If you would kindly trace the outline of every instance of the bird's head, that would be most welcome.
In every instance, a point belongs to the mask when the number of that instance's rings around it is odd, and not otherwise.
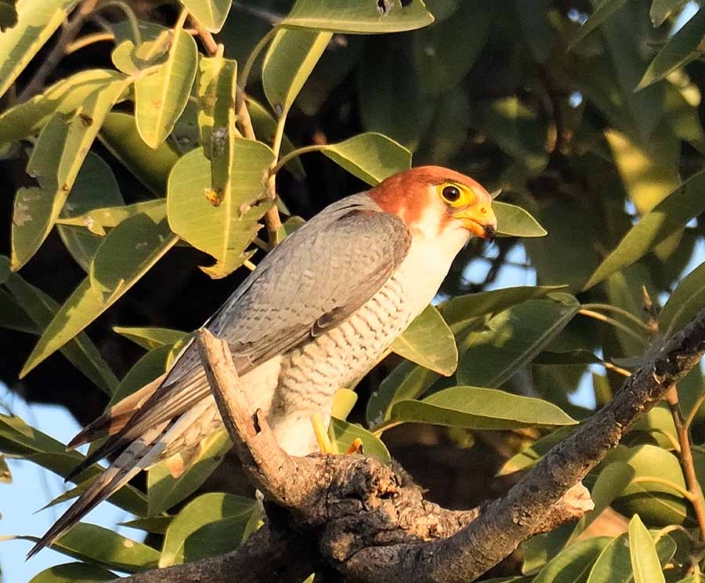
[[[457,172],[439,166],[421,166],[391,176],[372,189],[369,194],[382,210],[397,215],[403,219],[413,235],[436,238],[445,234],[468,238],[474,235],[481,238],[492,239],[496,233],[497,223],[495,215],[491,207],[492,198],[485,188],[471,178]]]

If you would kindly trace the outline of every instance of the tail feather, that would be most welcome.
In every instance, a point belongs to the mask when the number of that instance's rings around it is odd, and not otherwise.
[[[148,467],[161,453],[165,444],[157,442],[169,423],[165,423],[154,428],[132,443],[115,461],[112,465],[103,472],[44,535],[27,554],[28,560],[42,549],[50,545],[97,505],[108,498],[144,468]]]
[[[96,440],[102,437],[116,434],[127,424],[130,419],[155,392],[166,377],[165,373],[113,406],[78,433],[67,445],[67,449],[74,449],[79,446]]]

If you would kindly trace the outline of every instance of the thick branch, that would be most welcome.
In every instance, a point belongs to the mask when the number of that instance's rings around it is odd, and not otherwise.
[[[213,392],[247,475],[269,499],[276,502],[283,516],[271,515],[264,538],[282,529],[294,541],[308,540],[311,547],[291,558],[293,563],[303,563],[306,568],[325,563],[332,566],[352,580],[373,583],[406,581],[413,582],[464,582],[474,580],[513,551],[526,538],[580,516],[591,506],[581,486],[575,486],[620,440],[639,416],[652,408],[675,382],[695,366],[705,350],[705,309],[691,324],[666,344],[650,362],[629,378],[610,404],[587,420],[573,435],[554,448],[504,498],[470,512],[451,512],[423,499],[423,493],[403,471],[359,455],[291,457],[280,449],[260,412],[251,415],[225,344],[203,334],[199,340]],[[201,581],[200,566],[208,570],[210,583],[229,580],[234,568],[215,569],[218,561],[247,565],[255,538],[242,548],[225,556],[169,569],[169,582]],[[161,582],[154,570],[129,580],[143,583]],[[250,564],[237,572],[266,571],[262,564]],[[263,552],[255,561],[266,562]],[[264,576],[253,580],[270,581]]]

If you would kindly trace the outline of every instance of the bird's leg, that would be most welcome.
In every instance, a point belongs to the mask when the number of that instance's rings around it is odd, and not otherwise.
[[[326,426],[320,413],[317,412],[312,414],[311,418],[311,422],[313,429],[320,451],[323,453],[337,454],[338,453],[336,445],[330,440]]]

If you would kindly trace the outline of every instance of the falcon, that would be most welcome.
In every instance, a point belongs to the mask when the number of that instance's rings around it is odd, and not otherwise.
[[[236,369],[254,411],[261,408],[281,447],[291,455],[303,456],[319,450],[311,419],[316,416],[329,423],[334,394],[340,387],[351,386],[376,364],[392,343],[434,298],[454,259],[472,236],[492,239],[497,229],[489,192],[473,179],[443,167],[423,166],[391,176],[369,191],[350,196],[326,208],[273,249],[204,326],[214,335],[228,342]],[[195,344],[187,345],[168,372],[114,406],[76,436],[68,446],[73,447],[107,436],[106,440],[79,465],[67,480],[110,453],[118,456],[29,552],[29,557],[45,547],[138,473],[167,458],[173,466],[189,467],[203,438],[223,427]]]

